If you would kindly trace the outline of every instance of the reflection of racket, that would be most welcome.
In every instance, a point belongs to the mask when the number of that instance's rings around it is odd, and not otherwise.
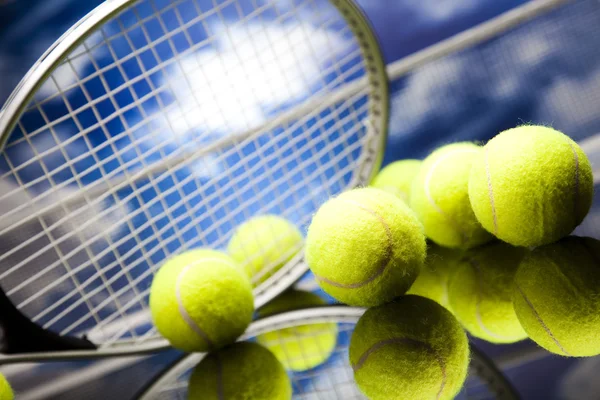
[[[0,132],[3,149],[0,165],[0,319],[2,338],[0,363],[43,359],[148,352],[167,346],[150,324],[147,293],[154,273],[166,258],[193,247],[224,248],[235,227],[252,216],[269,213],[281,215],[303,229],[322,201],[348,188],[367,183],[379,166],[386,137],[388,105],[387,80],[378,44],[365,18],[351,0],[304,0],[280,2],[189,0],[155,1],[111,0],[98,7],[63,36],[30,71],[8,101],[0,117]],[[285,289],[306,271],[300,254],[254,290],[257,308]]]
[[[256,321],[250,326],[243,339],[251,339],[258,335],[286,328],[291,328],[312,323],[337,322],[339,332],[335,349],[324,364],[313,369],[290,374],[294,391],[294,398],[310,400],[323,399],[331,400],[364,399],[353,380],[353,373],[348,361],[348,350],[349,340],[355,325],[364,310],[356,308],[330,306],[319,308],[307,309],[280,314]],[[518,397],[508,382],[484,355],[472,346],[470,375],[463,390],[457,399],[517,399]],[[203,354],[195,354],[184,357],[150,384],[139,397],[140,400],[165,400],[187,398],[187,383],[192,369],[202,358]],[[303,347],[300,353],[307,358],[315,358],[314,353],[321,347],[315,345]],[[310,340],[304,331],[298,334],[302,341]],[[280,343],[283,348],[291,339],[286,337],[286,342]],[[325,358],[329,353],[319,358]],[[293,363],[290,358],[287,363]],[[318,339],[314,338],[315,344]]]

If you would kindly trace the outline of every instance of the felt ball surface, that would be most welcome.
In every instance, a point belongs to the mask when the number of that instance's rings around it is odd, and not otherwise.
[[[359,320],[350,341],[349,355],[356,382],[363,393],[371,400],[410,400],[453,399],[461,389],[466,379],[469,361],[469,347],[466,335],[456,318],[446,309],[432,300],[418,296],[406,295],[384,305],[367,310]]]
[[[476,216],[483,226],[501,240],[514,245],[530,247],[552,243],[569,234],[581,223],[591,207],[593,192],[593,178],[590,162],[580,147],[566,135],[549,127],[527,125],[504,131],[489,141],[474,161],[469,182],[469,197]]]
[[[306,242],[306,260],[322,289],[339,301],[356,306],[373,306],[382,304],[406,292],[417,277],[423,265],[426,253],[426,244],[421,225],[411,209],[396,196],[375,188],[363,188],[349,191],[329,200],[319,208],[308,230]]]
[[[300,251],[303,245],[303,237],[300,231],[292,223],[281,217],[274,215],[263,215],[249,219],[237,228],[228,245],[228,253],[244,268],[254,284],[258,285],[271,276],[283,266],[295,255]]]
[[[256,337],[257,341],[271,351],[287,369],[295,371],[304,371],[320,365],[327,361],[336,347],[338,330],[336,323],[322,323],[295,326],[265,333]],[[286,311],[291,311],[304,308],[322,306],[326,304],[324,300],[316,294],[292,289],[285,292],[257,311],[258,315],[264,317]]]
[[[149,303],[153,321],[158,330],[175,348],[190,352],[196,351],[201,352],[217,349],[234,342],[245,330],[251,321],[254,310],[252,289],[248,278],[236,262],[227,255],[217,251],[205,249],[187,251],[168,260],[159,270],[152,281]]]
[[[474,336],[495,343],[513,343],[524,339],[528,336],[523,329],[516,315],[511,297],[513,280],[520,263],[526,253],[526,249],[516,247],[500,242],[496,242],[468,251],[457,265],[451,276],[449,283],[449,300],[451,309],[465,328]]]
[[[512,293],[516,315],[530,338],[546,350],[563,356],[586,357],[600,354],[600,278],[600,243],[597,239],[577,237],[568,237],[558,242],[537,248],[525,257],[516,274]]]
[[[492,236],[483,228],[477,219],[471,207],[468,190],[471,167],[475,159],[481,152],[481,148],[473,143],[462,142],[444,146],[436,150],[425,159],[418,175],[413,182],[410,200],[410,207],[414,210],[424,227],[426,236],[439,245],[446,247],[468,249],[485,243],[491,240]]]
[[[218,351],[209,354],[195,367],[190,378],[188,390],[188,400],[236,400],[240,399],[255,400],[292,400],[292,389],[290,380],[283,366],[271,352],[258,344],[247,342],[241,342],[226,347]]]
[[[14,398],[14,393],[9,383],[5,377],[4,375],[0,374],[0,400],[13,400]]]
[[[421,160],[411,159],[407,159],[394,162],[388,165],[381,170],[371,183],[371,186],[377,188],[387,191],[397,196],[404,201],[408,203],[410,197],[410,193],[413,180],[418,174],[420,170],[422,162]]]
[[[432,243],[428,245],[426,262],[417,278],[407,293],[429,298],[437,302],[441,305],[450,310],[448,295],[448,283],[451,275],[462,255],[462,251],[453,249],[445,248]]]

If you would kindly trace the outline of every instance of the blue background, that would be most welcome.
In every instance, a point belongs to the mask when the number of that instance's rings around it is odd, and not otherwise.
[[[552,12],[523,27],[470,49],[429,64],[392,83],[392,106],[390,135],[384,163],[403,158],[421,158],[441,144],[459,140],[486,140],[502,130],[524,122],[551,124],[580,141],[600,131],[600,48],[597,34],[600,18],[598,1],[580,1],[567,11]],[[391,63],[500,14],[526,2],[519,0],[361,0],[361,4],[378,34],[387,63]],[[97,5],[100,1],[52,0],[7,1],[0,5],[0,106],[4,102],[27,70],[48,47],[76,21]],[[506,373],[525,398],[560,399],[561,376],[581,362],[549,356],[541,360],[513,368]],[[142,375],[150,376],[176,354],[157,355],[144,367]],[[133,393],[136,385],[128,384],[123,373],[110,377],[115,385]],[[507,348],[477,342],[491,355],[501,355]],[[57,365],[55,371],[78,369],[86,363],[66,363]],[[512,350],[531,346],[526,342],[512,347]]]

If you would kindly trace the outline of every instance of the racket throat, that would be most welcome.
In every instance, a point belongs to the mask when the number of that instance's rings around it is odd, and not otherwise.
[[[17,309],[6,295],[2,289],[0,289],[0,353],[9,354],[64,351],[73,350],[92,350],[98,348],[93,343],[84,338],[62,336],[50,331],[44,329],[30,320]]]

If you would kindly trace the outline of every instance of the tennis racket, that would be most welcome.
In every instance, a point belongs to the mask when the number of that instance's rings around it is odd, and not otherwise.
[[[300,372],[290,372],[294,395],[293,399],[321,399],[334,400],[365,399],[353,381],[353,372],[348,360],[348,345],[354,328],[364,309],[341,306],[329,306],[316,308],[299,310],[280,314],[255,321],[240,340],[252,340],[259,335],[284,329],[288,329],[309,324],[336,323],[338,328],[337,343],[332,353],[318,344],[320,339],[315,336],[313,344],[306,330],[297,330],[298,339],[310,345],[300,348],[300,356],[309,359],[319,357],[326,360],[321,366]],[[471,344],[471,362],[468,380],[457,399],[493,399],[512,400],[519,398],[509,383],[488,358]],[[187,399],[187,388],[189,377],[193,369],[205,354],[193,354],[185,356],[164,372],[139,394],[139,400],[164,400]],[[296,362],[299,355],[282,352],[289,364]],[[280,346],[285,347],[292,339],[286,335]],[[322,334],[322,330],[316,329],[316,335]],[[271,338],[278,336],[270,334]]]
[[[148,308],[149,288],[154,274],[165,260],[188,249],[203,247],[223,250],[236,227],[253,216],[272,213],[283,216],[303,230],[311,216],[326,199],[350,188],[368,183],[380,164],[387,133],[388,113],[388,86],[382,55],[369,24],[352,0],[304,0],[282,1],[232,0],[107,0],[63,35],[29,71],[0,112],[0,329],[0,363],[144,353],[168,347],[152,325]],[[307,271],[301,252],[254,290],[256,308],[261,306],[293,283]]]

